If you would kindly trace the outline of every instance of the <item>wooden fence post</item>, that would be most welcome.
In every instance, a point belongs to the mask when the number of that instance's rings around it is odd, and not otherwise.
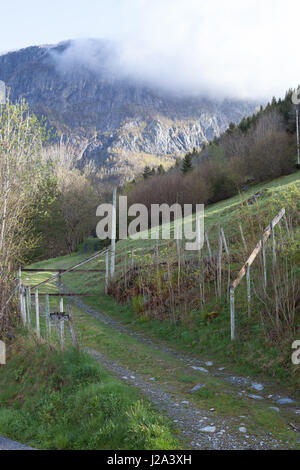
[[[158,270],[159,262],[159,227],[157,227],[156,230],[155,248],[155,252],[156,266]]]
[[[197,240],[199,259],[199,268],[200,272],[199,273],[200,277],[199,286],[201,302],[204,307],[205,301],[205,279],[203,263],[202,251],[201,242],[201,228],[200,224],[201,222],[199,216],[196,220],[196,226]]]
[[[77,349],[79,349],[78,341],[76,335],[75,328],[71,311],[70,305],[67,305],[67,312],[69,316],[69,322],[70,330],[72,338],[73,346]]]
[[[275,237],[273,221],[271,221],[270,224],[271,233],[272,245],[272,250],[273,256],[272,261],[273,265],[273,269],[275,268],[277,259],[276,258],[276,246]]]
[[[267,285],[267,270],[266,257],[265,244],[265,240],[263,235],[261,241],[262,246],[262,250],[263,266],[263,272],[264,286],[266,289]]]
[[[197,241],[198,249],[200,256],[201,254],[202,249],[201,246],[201,222],[199,217],[197,217],[196,221],[196,225]]]
[[[125,253],[125,259],[123,264],[124,266],[124,285],[126,291],[127,289],[127,253]]]
[[[231,328],[231,339],[232,341],[235,340],[235,290],[233,286],[231,286],[230,289],[230,310]]]
[[[261,250],[262,248],[262,239],[260,239],[255,248],[252,252],[247,261],[243,266],[234,282],[233,282],[232,286],[235,288],[238,286],[241,280],[244,276],[246,273],[246,267],[248,263],[251,266],[254,261]],[[274,227],[279,221],[283,216],[285,213],[285,209],[283,208],[272,221],[272,226]],[[263,236],[265,242],[271,234],[271,229],[270,224],[266,229],[263,235]]]
[[[39,308],[39,302],[38,289],[36,289],[35,292],[35,301],[36,319],[36,329],[37,337],[40,338],[40,325]]]
[[[45,299],[45,315],[46,319],[47,331],[48,338],[50,341],[51,337],[51,329],[50,312],[50,307],[49,296],[50,295],[46,294]]]
[[[234,289],[237,288],[244,276],[247,275],[248,295],[250,292],[250,278],[249,269],[252,264],[261,250],[262,250],[263,258],[264,280],[264,284],[266,285],[266,271],[265,248],[265,243],[269,236],[271,236],[273,241],[273,268],[275,267],[276,261],[276,248],[275,243],[274,228],[285,215],[285,208],[282,208],[275,218],[271,221],[270,225],[266,228],[262,237],[259,241],[246,262],[243,266],[235,280],[233,282],[230,288],[230,299],[231,321],[231,335],[234,339],[235,334],[234,331]],[[278,317],[278,304],[277,291],[277,287],[275,284],[276,306],[276,312]]]
[[[229,249],[227,243],[224,231],[222,227],[221,228],[221,234],[225,250],[227,258],[228,268],[228,278],[227,287],[227,291],[228,293],[230,289],[230,285],[231,279],[230,280],[231,275],[230,260],[230,258]]]
[[[219,232],[219,243],[218,260],[218,264],[217,268],[218,272],[218,294],[221,299],[222,293],[222,259],[223,245],[223,241],[221,233],[221,229]]]
[[[241,236],[243,243],[246,254],[248,253],[248,250],[246,242],[243,231],[242,226],[240,223],[239,225]]]
[[[31,291],[30,287],[27,287],[26,290],[26,302],[27,318],[28,326],[30,329],[31,325]]]
[[[273,280],[275,299],[275,305],[276,323],[278,331],[279,331],[279,310],[278,295],[277,282],[277,278],[275,274],[275,270],[277,262],[276,248],[275,233],[273,221],[271,221],[270,226],[271,230],[272,248],[272,258],[273,276]]]
[[[180,282],[181,264],[181,255],[180,242],[179,238],[176,238],[177,255],[178,263],[178,289],[180,286]]]
[[[221,236],[223,241],[225,250],[227,257],[229,257],[229,252],[227,243],[224,231],[222,227],[221,226],[220,233],[221,231]]]
[[[58,280],[58,292],[61,292],[62,290],[62,277],[60,272],[59,271]]]
[[[61,347],[62,353],[64,350],[64,321],[63,316],[60,320],[60,337]],[[63,297],[61,297],[60,300],[60,313],[63,313],[64,311],[64,304]]]
[[[211,263],[212,261],[212,253],[210,245],[209,238],[207,233],[205,233],[205,237],[207,245],[209,255],[210,261]]]
[[[105,295],[109,294],[108,293],[109,275],[109,252],[107,249],[105,256],[105,264],[106,268],[105,269]]]
[[[22,313],[24,320],[24,326],[28,325],[27,324],[27,316],[26,299],[26,290],[25,286],[22,286],[22,290],[21,294],[22,298],[21,297],[22,307]]]
[[[6,363],[6,346],[5,342],[0,340],[0,365],[5,365]]]
[[[111,279],[113,279],[115,270],[115,253],[116,233],[116,207],[117,193],[117,189],[118,188],[114,187],[113,192],[113,197],[112,218],[112,223],[111,244],[111,271],[110,276],[111,274]]]
[[[251,313],[251,291],[250,274],[250,267],[248,263],[247,265],[246,272],[247,290],[247,294],[248,312],[248,316],[250,319]]]
[[[107,249],[107,252],[105,254],[105,295],[109,294],[108,293],[109,277],[109,252]]]
[[[60,297],[60,312],[63,312],[64,310],[64,301],[63,297]]]
[[[19,268],[18,279],[19,277],[19,300],[20,312],[22,321],[24,328],[26,325],[26,315],[24,315],[23,295],[22,289],[23,291],[21,276],[21,268]]]
[[[290,234],[289,226],[288,225],[288,221],[286,215],[285,213],[283,217],[285,222],[287,233]]]

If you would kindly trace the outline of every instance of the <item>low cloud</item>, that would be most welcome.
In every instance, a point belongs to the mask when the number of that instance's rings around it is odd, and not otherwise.
[[[72,41],[62,54],[57,57],[59,67],[70,68],[79,64],[96,73],[105,73],[121,78],[128,78],[140,81],[151,86],[158,86],[177,93],[186,93],[206,96],[263,99],[270,99],[273,95],[282,96],[289,87],[297,87],[300,80],[300,63],[297,58],[300,3],[296,0],[246,0],[242,2],[234,0],[212,0],[208,1],[196,0],[116,0],[111,8],[107,2],[103,13],[102,24],[106,21],[109,26],[98,33],[101,40],[80,39]]]

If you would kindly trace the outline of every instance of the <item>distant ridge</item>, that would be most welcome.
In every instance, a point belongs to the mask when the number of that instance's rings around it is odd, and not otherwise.
[[[122,76],[117,71],[109,69],[110,55],[115,52],[110,43],[102,41],[92,43],[98,56],[92,60],[99,60],[99,70],[90,70],[85,63],[81,64],[80,57],[72,61],[72,41],[65,41],[56,45],[40,45],[0,54],[0,77],[11,89],[10,97],[14,101],[24,97],[37,115],[45,115],[50,124],[61,133],[79,138],[94,137],[78,164],[81,166],[89,163],[98,168],[104,179],[114,177],[125,181],[142,170],[145,165],[156,166],[162,163],[167,167],[174,163],[176,157],[180,157],[193,148],[199,148],[227,129],[230,122],[236,123],[254,111],[257,103],[233,99],[214,100],[197,97],[178,96]]]

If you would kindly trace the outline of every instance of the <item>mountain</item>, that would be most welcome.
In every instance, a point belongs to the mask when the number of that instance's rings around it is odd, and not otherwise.
[[[117,51],[110,43],[103,41],[94,41],[91,55],[90,48],[76,48],[74,41],[67,41],[56,45],[36,46],[0,55],[0,77],[10,89],[10,98],[14,101],[24,97],[37,115],[44,115],[50,124],[60,133],[87,140],[89,144],[77,162],[81,167],[89,163],[97,167],[104,178],[115,175],[122,180],[130,178],[136,173],[141,171],[145,165],[157,166],[161,163],[167,167],[174,163],[175,158],[184,154],[195,147],[199,148],[225,130],[231,122],[237,123],[245,116],[253,112],[257,103],[228,99],[223,100],[211,99],[172,92],[152,84],[142,82],[124,74],[121,65],[117,63]]]

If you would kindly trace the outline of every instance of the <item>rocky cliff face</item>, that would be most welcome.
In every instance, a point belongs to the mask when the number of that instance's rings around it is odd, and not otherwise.
[[[96,69],[88,66],[85,61],[81,62],[79,58],[70,61],[67,53],[71,46],[71,41],[54,46],[32,47],[9,53],[0,56],[0,77],[11,89],[10,96],[13,101],[24,97],[36,113],[45,115],[52,126],[62,133],[88,137],[95,136],[93,141],[82,156],[79,166],[92,161],[101,171],[104,176],[116,175],[122,179],[128,179],[135,173],[141,171],[145,165],[156,166],[161,163],[167,166],[172,164],[177,156],[183,156],[186,152],[207,142],[217,136],[227,128],[230,122],[239,122],[242,117],[253,112],[255,105],[248,102],[228,100],[217,101],[196,97],[178,96],[121,76],[107,67],[107,56],[110,52],[104,43],[99,53],[98,61],[100,65]]]

